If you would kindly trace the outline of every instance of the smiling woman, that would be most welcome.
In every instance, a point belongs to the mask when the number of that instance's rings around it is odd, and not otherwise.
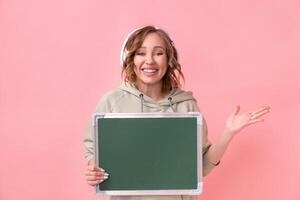
[[[146,26],[131,33],[128,37],[123,46],[121,55],[122,61],[124,83],[116,89],[104,95],[101,99],[97,107],[95,112],[119,113],[158,112],[200,112],[197,103],[191,92],[181,90],[180,80],[184,78],[181,70],[181,66],[178,61],[178,56],[177,51],[172,41],[167,33],[161,29],[156,28],[152,26]],[[239,113],[239,106],[237,106],[227,120],[225,126],[224,130],[215,144],[212,144],[208,139],[206,123],[204,119],[202,144],[204,145],[202,151],[203,159],[203,176],[207,175],[214,167],[218,165],[230,142],[234,136],[244,128],[252,124],[264,121],[260,117],[271,111],[269,106],[263,106],[244,113]],[[92,186],[100,184],[110,176],[99,166],[97,166],[94,160],[94,138],[92,134],[92,127],[91,122],[85,131],[84,144],[86,148],[85,156],[88,161],[88,166],[85,174],[88,184]],[[151,200],[155,199],[164,200],[169,200],[196,199],[196,196],[137,196],[133,197],[125,196],[114,196],[110,198],[115,200],[120,199]]]
[[[152,90],[151,87],[156,87],[160,93],[157,100],[168,94],[168,92],[174,88],[180,87],[180,80],[185,78],[184,77],[181,71],[181,66],[178,61],[178,56],[177,51],[170,37],[164,30],[156,28],[152,26],[148,26],[137,30],[129,36],[125,43],[122,55],[124,60],[122,61],[124,79],[130,83],[135,85],[140,90],[144,91]]]

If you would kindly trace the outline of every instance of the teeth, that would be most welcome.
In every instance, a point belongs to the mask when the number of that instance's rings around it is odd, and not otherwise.
[[[158,71],[157,69],[141,69],[145,72],[147,72],[152,73]]]

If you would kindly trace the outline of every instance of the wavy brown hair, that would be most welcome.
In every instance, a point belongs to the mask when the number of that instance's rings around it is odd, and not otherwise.
[[[127,41],[124,46],[123,53],[126,52],[123,61],[123,65],[122,76],[125,81],[136,86],[137,77],[134,71],[134,57],[137,50],[141,47],[144,40],[148,34],[152,33],[156,33],[164,40],[166,48],[167,62],[170,63],[166,73],[162,79],[163,82],[162,87],[162,92],[168,92],[175,88],[181,88],[181,78],[184,82],[184,76],[181,70],[181,66],[178,61],[178,54],[173,42],[169,36],[164,30],[157,28],[153,26],[146,26],[133,32],[129,37]]]

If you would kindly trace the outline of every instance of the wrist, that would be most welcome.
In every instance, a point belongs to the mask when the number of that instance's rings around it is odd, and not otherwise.
[[[223,147],[224,145],[227,146],[229,144],[235,135],[234,132],[230,131],[225,128],[220,138],[219,139],[218,143],[222,145]]]
[[[231,139],[236,135],[236,132],[235,132],[231,130],[226,127],[225,128],[223,132],[223,134],[226,138]]]

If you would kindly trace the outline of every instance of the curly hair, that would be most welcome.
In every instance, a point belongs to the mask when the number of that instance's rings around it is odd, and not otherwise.
[[[157,28],[153,26],[146,26],[133,32],[129,37],[127,41],[124,46],[123,53],[126,52],[125,57],[123,61],[123,65],[122,76],[125,81],[136,86],[137,77],[134,71],[134,57],[137,50],[141,47],[144,40],[148,34],[152,33],[156,33],[164,40],[166,47],[167,62],[170,63],[166,73],[162,79],[162,92],[168,92],[175,88],[181,88],[181,78],[184,82],[184,76],[181,69],[181,66],[178,61],[178,54],[173,42],[169,36],[164,30]]]

